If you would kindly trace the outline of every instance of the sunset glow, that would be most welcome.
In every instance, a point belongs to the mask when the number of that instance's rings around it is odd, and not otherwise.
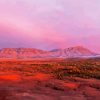
[[[100,42],[100,0],[0,0],[0,48],[7,47],[27,47],[38,48],[46,50],[50,50],[56,48],[68,48],[66,47],[81,45],[95,52],[100,53],[100,48],[98,43]]]

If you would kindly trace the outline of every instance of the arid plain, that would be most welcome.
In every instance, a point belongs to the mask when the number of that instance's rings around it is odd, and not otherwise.
[[[100,60],[99,58],[87,59],[55,59],[51,58],[53,59],[30,59],[26,60],[18,59],[1,59],[0,62],[0,100],[100,100]]]

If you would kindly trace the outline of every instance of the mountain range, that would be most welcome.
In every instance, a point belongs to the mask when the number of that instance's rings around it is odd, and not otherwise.
[[[100,55],[97,54],[89,50],[88,49],[81,46],[77,46],[75,47],[71,47],[63,49],[55,49],[50,51],[40,50],[42,49],[30,48],[4,48],[0,49],[0,58],[8,58],[19,59],[23,59],[27,58],[25,59],[30,58],[28,59],[35,58],[70,58],[85,57],[93,57],[100,56]]]

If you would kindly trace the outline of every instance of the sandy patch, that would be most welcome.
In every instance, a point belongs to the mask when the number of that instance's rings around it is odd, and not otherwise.
[[[20,80],[20,76],[18,75],[2,75],[1,74],[0,79],[7,80]]]
[[[41,80],[47,80],[51,78],[50,74],[38,73],[36,73],[33,77],[33,79],[39,80],[43,81]]]

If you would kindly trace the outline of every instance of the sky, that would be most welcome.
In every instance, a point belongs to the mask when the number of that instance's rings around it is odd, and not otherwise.
[[[57,48],[65,48],[75,46],[82,46],[87,48],[95,52],[96,52],[100,53],[100,44],[99,46],[100,40],[100,0],[0,0],[0,48],[12,47],[13,48],[18,47],[37,48],[47,50],[49,50]]]

